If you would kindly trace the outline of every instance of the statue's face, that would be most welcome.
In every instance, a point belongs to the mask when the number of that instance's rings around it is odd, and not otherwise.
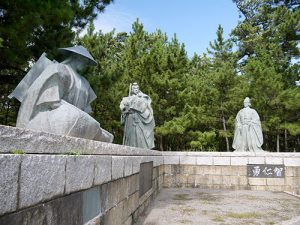
[[[247,107],[251,105],[249,101],[244,101],[244,107]]]
[[[136,95],[138,94],[140,90],[139,91],[139,86],[135,85],[136,86],[132,86],[132,93]]]

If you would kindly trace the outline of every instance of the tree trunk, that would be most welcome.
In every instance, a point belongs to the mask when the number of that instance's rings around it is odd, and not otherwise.
[[[163,137],[161,136],[158,138],[160,139],[159,146],[160,151],[164,151],[163,146]]]
[[[225,116],[222,116],[223,128],[226,134],[227,129],[226,128],[226,121],[224,117]],[[230,150],[229,145],[229,141],[227,136],[225,136],[226,144],[226,149],[228,153]]]
[[[279,133],[277,133],[277,143],[276,141],[277,145],[276,143],[277,152],[280,152],[280,144],[279,137]]]
[[[288,141],[287,143],[288,136],[287,129],[284,130],[285,144],[285,152],[288,152]]]

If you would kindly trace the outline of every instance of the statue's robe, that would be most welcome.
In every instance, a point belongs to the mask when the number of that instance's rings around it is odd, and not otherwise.
[[[252,152],[263,151],[261,147],[263,143],[263,137],[260,120],[258,113],[253,109],[252,109],[248,107],[242,109],[237,113],[236,120],[234,138],[232,146],[235,150],[236,151],[248,151]]]
[[[77,137],[109,142],[112,142],[113,136],[108,132],[100,127],[100,124],[87,113],[91,112],[90,104],[96,97],[87,80],[74,71],[70,66],[64,64],[51,61],[43,54],[38,61],[20,83],[14,91],[9,97],[15,97],[21,102],[21,106],[19,110],[16,126],[33,130],[47,132],[57,134]]]
[[[124,131],[123,144],[129,146],[151,149],[155,147],[154,142],[154,131],[155,123],[153,115],[153,111],[151,107],[151,100],[149,96],[141,92],[137,93],[139,94],[123,98],[120,104],[120,106],[122,113],[122,123],[124,123]]]

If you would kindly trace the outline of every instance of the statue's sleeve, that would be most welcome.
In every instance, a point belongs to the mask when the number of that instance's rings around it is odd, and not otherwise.
[[[236,117],[235,124],[234,138],[233,141],[232,146],[234,149],[238,149],[240,145],[242,140],[240,139],[242,139],[241,132],[241,113],[243,112],[239,111]]]
[[[260,119],[258,114],[253,108],[252,114],[252,118],[251,123],[252,121],[252,126],[254,133],[255,134],[251,134],[254,136],[252,139],[258,140],[257,141],[257,146],[262,146],[263,142],[263,137],[261,125]],[[257,138],[253,138],[255,137],[256,137]]]
[[[51,106],[52,108],[56,108],[55,107],[54,105],[60,103],[65,91],[69,91],[74,78],[71,76],[70,72],[65,65],[60,64],[56,64],[56,65],[48,67],[44,73],[45,78],[44,82],[41,86],[36,104],[36,106],[42,105],[43,104],[47,104]]]
[[[48,66],[34,81],[29,87],[23,100],[19,111],[17,123],[17,127],[26,127],[31,117],[32,117],[44,109],[55,108],[59,106],[62,97],[64,93],[64,88],[67,88],[67,91],[70,87],[71,77],[65,65],[55,63]]]

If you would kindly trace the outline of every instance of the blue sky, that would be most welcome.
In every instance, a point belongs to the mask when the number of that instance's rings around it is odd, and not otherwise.
[[[168,38],[171,39],[175,32],[180,43],[185,43],[187,54],[191,57],[195,52],[198,54],[203,54],[208,46],[210,41],[216,40],[216,31],[219,23],[224,29],[224,34],[226,38],[233,28],[237,25],[239,18],[238,10],[232,0],[188,0],[184,1],[174,0],[115,0],[113,4],[108,5],[103,14],[99,14],[95,24],[96,30],[101,30],[106,33],[115,28],[117,32],[128,32],[132,31],[131,27],[133,22],[138,18],[140,22],[144,25],[144,29],[148,32],[153,32],[157,29],[161,29],[162,31],[167,33]]]

